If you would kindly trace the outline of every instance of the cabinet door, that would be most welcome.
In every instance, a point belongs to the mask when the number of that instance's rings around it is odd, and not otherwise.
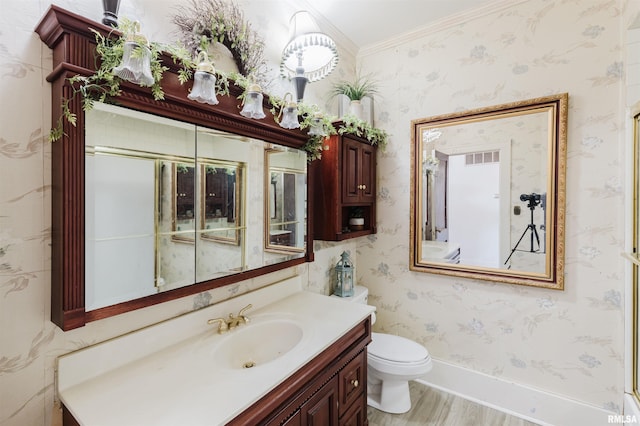
[[[368,203],[375,201],[375,189],[376,153],[375,148],[368,144],[356,141],[347,137],[343,137],[343,150],[342,173],[343,184],[342,199],[343,203]]]
[[[363,351],[341,370],[339,374],[340,415],[342,416],[345,410],[356,401],[362,398],[366,385],[367,364],[366,361],[366,351]]]
[[[342,203],[356,203],[360,201],[361,187],[361,167],[362,159],[361,146],[362,144],[347,137],[343,137],[342,180]]]
[[[361,144],[360,157],[361,163],[359,171],[360,171],[360,181],[361,189],[359,202],[372,202],[375,200],[376,168],[376,151],[372,146]]]
[[[308,401],[300,409],[302,424],[310,426],[325,426],[338,425],[338,384],[336,376],[325,385]]]
[[[365,402],[361,403],[357,403],[353,404],[341,418],[339,425],[342,426],[363,426],[367,424],[366,418],[366,412],[367,406]]]

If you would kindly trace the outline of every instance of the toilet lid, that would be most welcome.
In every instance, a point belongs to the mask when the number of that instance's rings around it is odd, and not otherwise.
[[[378,333],[372,333],[372,340],[367,349],[369,354],[382,359],[397,362],[403,362],[407,363],[421,361],[429,356],[427,349],[416,342],[400,336]]]

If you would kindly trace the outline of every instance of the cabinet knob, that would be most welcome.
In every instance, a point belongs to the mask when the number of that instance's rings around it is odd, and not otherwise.
[[[355,379],[351,381],[351,383],[355,389],[356,388],[359,386],[359,381],[356,379]]]

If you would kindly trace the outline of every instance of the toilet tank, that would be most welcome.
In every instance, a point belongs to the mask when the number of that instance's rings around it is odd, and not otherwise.
[[[365,287],[356,285],[354,288],[354,295],[350,297],[341,297],[334,294],[330,297],[335,297],[343,300],[348,302],[360,304],[368,304],[368,289]],[[376,317],[374,311],[371,315],[372,320],[372,324],[375,323]]]
[[[367,304],[368,298],[368,289],[365,287],[356,285],[354,288],[354,295],[349,297],[342,297],[332,293],[331,297],[336,297],[349,302],[361,304]]]

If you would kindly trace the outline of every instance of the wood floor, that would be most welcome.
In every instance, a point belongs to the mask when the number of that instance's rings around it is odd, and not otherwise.
[[[438,390],[416,382],[410,382],[410,388],[412,404],[412,409],[406,414],[388,414],[368,406],[368,414],[369,426],[425,426],[429,425],[438,426],[532,426],[537,424],[504,413]]]

